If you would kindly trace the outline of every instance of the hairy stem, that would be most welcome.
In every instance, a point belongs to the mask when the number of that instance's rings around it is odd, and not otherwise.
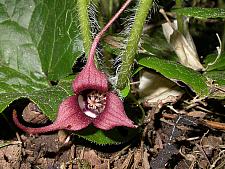
[[[177,17],[178,31],[181,33],[183,33],[183,16],[181,15],[177,15]],[[182,8],[182,0],[176,0],[176,8]]]
[[[130,3],[133,0],[126,0],[126,1],[119,10],[110,20],[105,26],[96,36],[93,42],[89,53],[88,60],[87,64],[92,64],[94,61],[94,57],[97,46],[100,40],[103,35],[107,30],[120,15],[126,8]]]
[[[85,50],[85,51],[86,56],[89,52],[91,45],[92,41],[90,25],[88,11],[88,5],[90,0],[77,0],[77,6],[78,14],[80,25],[81,36],[82,36],[84,48]]]
[[[122,63],[119,74],[117,83],[117,87],[120,89],[123,89],[126,85],[128,81],[129,76],[130,77],[132,65],[134,61],[135,56],[138,48],[138,44],[141,36],[142,35],[143,27],[145,23],[146,18],[152,6],[152,0],[140,0],[139,4],[136,10],[135,19],[131,29],[130,34],[126,48],[126,49],[122,57]]]

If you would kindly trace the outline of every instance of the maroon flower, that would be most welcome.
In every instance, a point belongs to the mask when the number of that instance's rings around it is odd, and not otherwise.
[[[90,57],[86,65],[83,70],[79,73],[73,83],[73,88],[75,95],[67,98],[63,101],[59,107],[58,116],[53,124],[43,127],[37,128],[33,128],[27,127],[23,125],[18,121],[16,113],[13,113],[13,119],[16,125],[21,129],[26,132],[31,134],[42,133],[62,129],[75,131],[80,130],[87,127],[91,123],[96,127],[103,130],[108,130],[114,127],[119,126],[125,126],[129,127],[134,128],[136,127],[130,119],[126,115],[124,109],[123,104],[119,97],[112,92],[108,91],[108,84],[107,80],[106,75],[98,70],[95,65],[93,57]]]
[[[122,102],[117,95],[112,92],[108,91],[108,84],[106,75],[98,70],[97,69],[94,63],[94,57],[96,48],[99,41],[101,37],[104,33],[129,4],[132,0],[127,0],[124,4],[120,9],[108,23],[98,34],[95,38],[90,51],[88,60],[86,65],[83,70],[79,73],[73,83],[73,88],[75,95],[67,98],[63,101],[59,107],[58,115],[54,123],[48,126],[37,128],[33,128],[27,127],[23,125],[18,121],[17,116],[15,110],[13,114],[13,119],[16,125],[21,129],[28,133],[34,134],[37,133],[42,133],[62,129],[75,131],[80,130],[87,127],[91,123],[96,127],[103,130],[108,130],[113,128],[117,126],[124,126],[134,128],[138,127],[126,116]]]

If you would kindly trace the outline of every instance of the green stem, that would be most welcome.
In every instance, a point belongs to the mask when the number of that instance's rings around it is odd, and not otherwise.
[[[134,60],[136,52],[137,52],[138,46],[139,41],[142,34],[144,24],[149,11],[150,8],[151,10],[152,4],[152,0],[140,0],[139,4],[136,11],[135,18],[134,22],[131,29],[130,34],[126,48],[126,49],[122,57],[122,63],[119,74],[117,83],[117,87],[120,89],[122,89],[127,85],[128,79],[129,78],[131,74],[131,70]]]
[[[183,0],[176,0],[176,6],[177,8],[181,8],[182,6],[182,4]]]
[[[109,0],[109,16],[111,17],[112,16],[113,4],[113,0]]]
[[[77,6],[78,14],[80,25],[81,36],[82,36],[84,48],[86,56],[87,56],[90,50],[92,42],[91,32],[89,19],[88,10],[88,5],[90,0],[77,0]]]
[[[109,10],[109,17],[113,16],[112,15],[113,7],[113,0],[109,0],[109,6],[108,4],[109,8],[108,7]],[[110,33],[112,33],[112,27],[110,27],[109,30]]]
[[[178,30],[180,33],[183,33],[183,16],[181,15],[177,15]],[[182,0],[176,0],[176,8],[182,8]]]

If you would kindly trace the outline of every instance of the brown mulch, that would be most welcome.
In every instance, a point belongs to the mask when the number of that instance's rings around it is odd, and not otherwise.
[[[142,127],[142,132],[139,139],[121,145],[111,146],[101,146],[90,143],[74,135],[62,135],[63,132],[31,136],[20,131],[18,135],[9,114],[0,118],[1,129],[0,130],[0,169],[53,169],[57,168],[64,169],[118,169],[153,169],[168,168],[185,169],[198,168],[221,169],[225,168],[225,155],[224,114],[225,110],[223,102],[219,102],[199,100],[185,101],[171,105],[156,106],[150,108],[145,106],[146,112],[145,124]],[[7,143],[4,147],[1,143]]]

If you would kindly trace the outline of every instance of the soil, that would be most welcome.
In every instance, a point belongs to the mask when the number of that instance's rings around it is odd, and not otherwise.
[[[173,168],[178,169],[201,168],[207,168],[214,169],[225,168],[225,147],[224,122],[224,103],[211,101],[198,100],[186,101],[188,100],[171,105],[155,105],[155,107],[145,107],[146,113],[145,123],[141,128],[140,138],[120,145],[110,146],[106,146],[96,145],[82,139],[73,134],[66,135],[63,131],[52,133],[48,133],[40,135],[29,135],[17,129],[12,122],[10,113],[4,113],[0,119],[1,128],[0,135],[0,169],[74,169],[150,169]]]

